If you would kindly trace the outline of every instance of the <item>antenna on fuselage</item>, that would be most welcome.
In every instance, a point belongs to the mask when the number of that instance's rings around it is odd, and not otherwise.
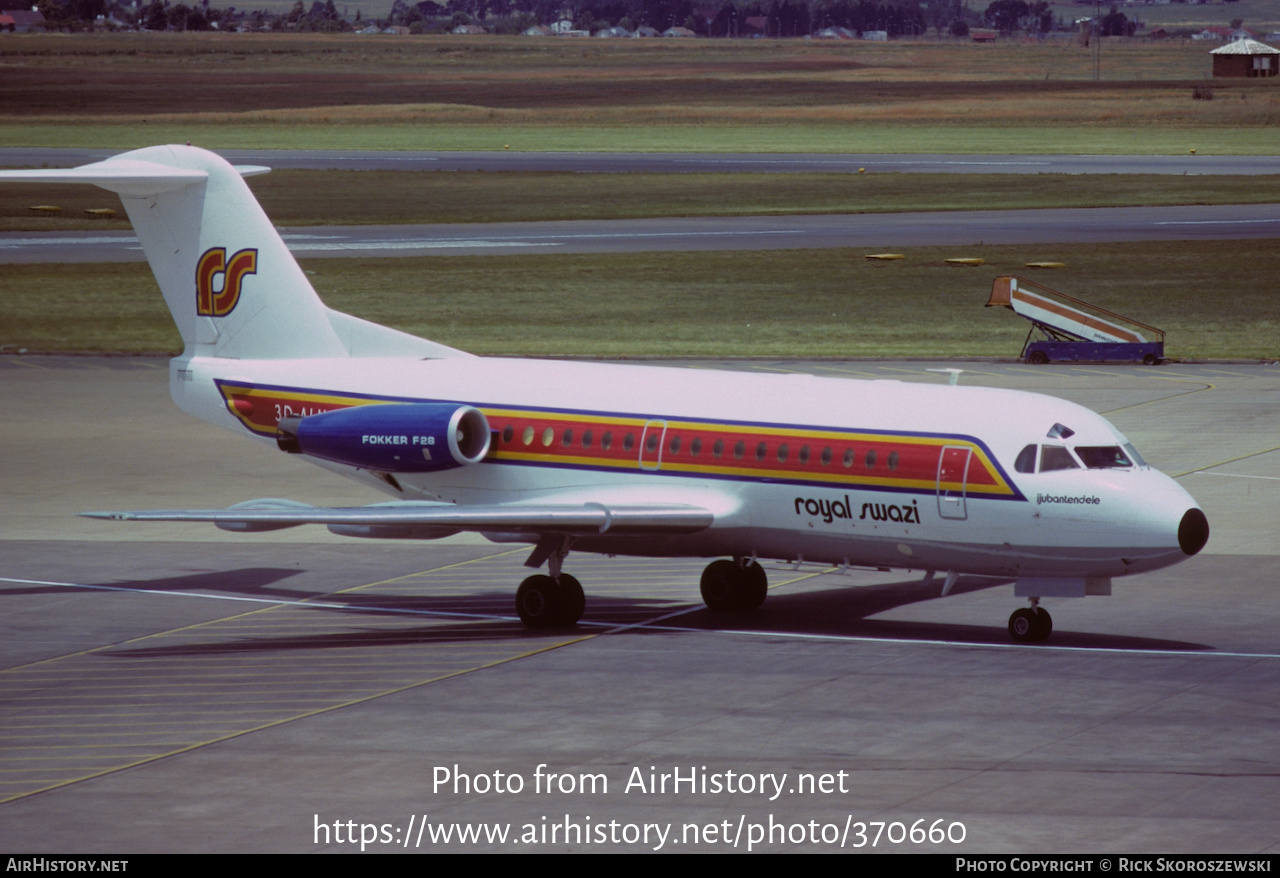
[[[926,371],[949,374],[948,386],[956,386],[960,375],[965,370],[954,368],[930,368]]]

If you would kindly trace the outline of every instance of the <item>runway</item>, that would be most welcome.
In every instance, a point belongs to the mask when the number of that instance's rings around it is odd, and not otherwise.
[[[569,635],[530,634],[510,617],[524,550],[469,537],[429,543],[363,543],[305,529],[239,537],[198,525],[128,526],[74,517],[77,510],[226,504],[264,495],[335,504],[377,500],[319,469],[189,419],[169,403],[163,359],[0,357],[6,504],[0,508],[0,595],[6,615],[0,718],[0,844],[30,853],[188,851],[356,851],[372,826],[368,850],[815,851],[1273,853],[1280,849],[1280,749],[1277,745],[1280,597],[1272,572],[1280,549],[1280,448],[1273,428],[1280,405],[1276,366],[1040,367],[965,362],[961,382],[1050,392],[1106,413],[1154,465],[1176,476],[1205,507],[1213,532],[1205,552],[1175,568],[1116,581],[1114,597],[1052,602],[1056,630],[1048,647],[1012,647],[1003,626],[1015,602],[1008,583],[965,576],[949,598],[909,573],[773,567],[764,609],[728,623],[697,604],[699,562],[569,557],[588,594],[585,623]],[[754,361],[689,365],[937,382],[931,363]],[[906,829],[940,821],[950,837],[912,844]],[[875,846],[857,833],[887,823]],[[774,823],[786,831],[751,842]]]
[[[1280,204],[1032,210],[915,212],[909,213],[794,216],[669,218],[602,221],[596,220],[482,224],[282,227],[285,243],[299,257],[318,258],[549,253],[584,253],[721,250],[817,249],[835,247],[894,248],[898,247],[1144,241],[1269,239],[1280,236]],[[0,264],[26,262],[106,262],[143,261],[143,252],[131,232],[0,232]]]
[[[266,165],[277,168],[321,170],[511,171],[621,173],[905,173],[1256,175],[1280,173],[1280,156],[1169,155],[1131,156],[1090,155],[922,154],[641,153],[607,153],[472,151],[276,150],[227,149],[217,151],[233,163]],[[71,167],[105,159],[124,150],[24,148],[0,147],[0,167]]]

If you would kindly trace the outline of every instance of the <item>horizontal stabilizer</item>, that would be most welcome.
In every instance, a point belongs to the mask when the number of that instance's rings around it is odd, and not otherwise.
[[[92,164],[74,168],[0,171],[0,180],[37,183],[80,183],[96,185],[121,194],[142,196],[174,191],[208,179],[208,172],[200,169],[175,167],[150,161],[116,157]]]

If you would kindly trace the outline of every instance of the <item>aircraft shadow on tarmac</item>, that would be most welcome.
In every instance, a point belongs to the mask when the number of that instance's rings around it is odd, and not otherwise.
[[[668,623],[697,629],[730,629],[763,633],[772,632],[821,636],[902,640],[934,641],[1011,646],[1003,616],[986,626],[945,622],[878,619],[872,617],[903,606],[934,600],[947,600],[965,594],[1011,584],[1013,580],[973,576],[960,578],[948,598],[940,598],[941,579],[925,583],[918,579],[872,585],[793,593],[771,591],[764,607],[755,613],[732,617],[703,611]],[[1141,636],[1091,633],[1056,629],[1045,646],[1122,650],[1186,651],[1212,651],[1210,645]],[[1008,611],[1024,605],[1022,599],[1012,599]],[[1027,644],[1028,649],[1039,645]]]
[[[115,590],[137,592],[198,592],[202,591],[238,594],[259,598],[276,597],[283,599],[300,600],[309,595],[297,591],[265,588],[270,585],[298,575],[301,571],[297,569],[263,568],[244,568],[228,571],[212,571],[148,580],[128,580],[97,583],[86,583],[80,586],[86,590]],[[78,586],[57,584],[25,587],[5,587],[0,594],[8,595],[65,594],[68,588]]]
[[[692,603],[591,593],[583,622],[575,628],[537,632],[526,629],[513,617],[512,596],[508,591],[429,595],[331,593],[265,588],[299,572],[265,567],[107,585],[139,591],[209,591],[296,602],[313,602],[309,610],[333,615],[334,631],[309,630],[297,636],[283,623],[278,634],[176,645],[110,651],[117,657],[277,652],[295,650],[372,648],[418,644],[435,645],[499,638],[529,640],[574,638],[629,625],[625,633],[671,634],[674,628],[695,631],[718,630],[824,637],[852,637],[909,641],[1010,645],[1004,624],[979,625],[872,618],[893,609],[940,598],[941,581],[912,580],[788,593],[785,589],[773,590],[761,610],[744,613],[719,613],[693,609],[646,628],[646,622],[692,607]],[[1148,637],[1055,630],[1049,646],[1121,650],[1187,651],[1212,650],[1208,645]],[[1011,580],[982,577],[961,577],[952,591],[952,597],[1009,584]],[[414,615],[437,617],[427,624],[413,624]]]

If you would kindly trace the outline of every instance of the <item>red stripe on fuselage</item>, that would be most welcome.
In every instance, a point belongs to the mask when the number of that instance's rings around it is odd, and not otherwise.
[[[896,435],[844,430],[792,428],[643,418],[597,413],[555,413],[479,405],[495,434],[487,460],[621,470],[655,470],[699,476],[763,479],[925,492],[937,490],[939,461],[944,447],[964,447],[971,451],[966,484],[944,482],[942,487],[983,496],[1018,497],[980,443],[965,437],[929,435]],[[298,417],[359,405],[401,403],[410,400],[384,399],[219,382],[228,410],[256,434],[274,436],[279,418]]]

